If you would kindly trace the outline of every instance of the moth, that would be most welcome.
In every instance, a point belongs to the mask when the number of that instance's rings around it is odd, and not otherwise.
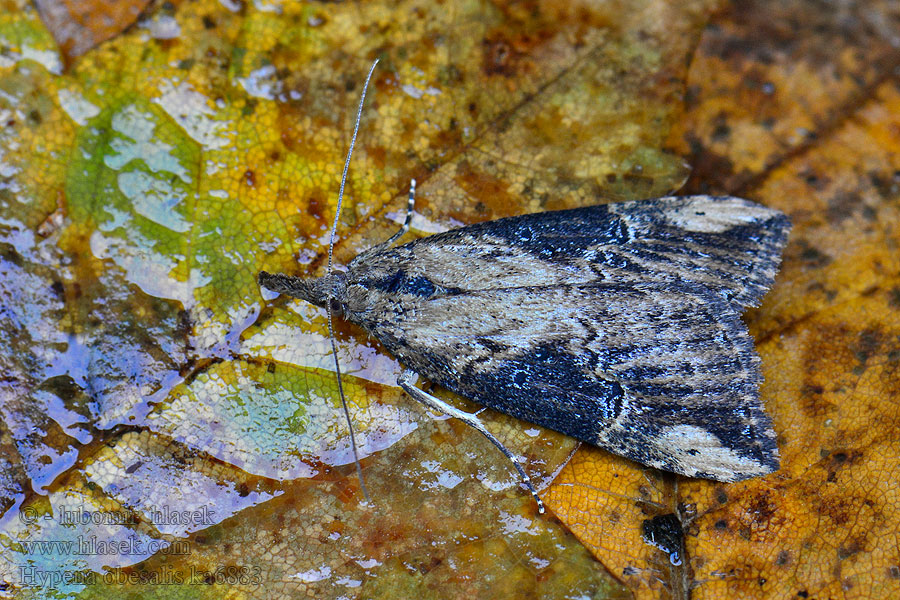
[[[398,245],[393,244],[408,229],[415,189],[412,181],[405,225],[391,238],[359,254],[345,268],[314,279],[260,272],[259,283],[269,290],[296,297],[333,312],[365,329],[406,367],[398,383],[408,394],[436,410],[461,419],[484,434],[513,462],[524,482],[541,502],[515,457],[473,416],[412,385],[416,374],[482,405],[565,434],[643,464],[682,475],[731,482],[770,473],[780,466],[774,431],[759,397],[760,361],[741,315],[745,308],[757,305],[773,281],[791,224],[781,211],[736,197],[675,196],[516,216],[470,225]]]

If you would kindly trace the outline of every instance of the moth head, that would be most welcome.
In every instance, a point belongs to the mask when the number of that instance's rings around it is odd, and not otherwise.
[[[271,274],[264,271],[259,274],[259,281],[260,285],[272,291],[301,299],[323,308],[329,308],[336,313],[343,314],[347,313],[347,300],[346,296],[347,282],[346,275],[341,272],[334,272],[318,278],[301,278],[280,274]]]

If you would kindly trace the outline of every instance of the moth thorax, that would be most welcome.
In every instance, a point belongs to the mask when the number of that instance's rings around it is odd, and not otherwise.
[[[335,272],[316,278],[304,279],[301,293],[297,296],[311,303],[324,308],[329,308],[337,312],[344,312],[343,303],[346,292],[346,275],[341,272]]]

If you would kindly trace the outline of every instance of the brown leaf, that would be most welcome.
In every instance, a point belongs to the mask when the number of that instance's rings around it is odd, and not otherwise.
[[[53,35],[66,58],[66,63],[70,63],[76,58],[100,43],[118,35],[134,23],[143,10],[148,6],[150,0],[97,0],[72,2],[67,0],[35,0],[35,4],[43,20]]]
[[[763,362],[765,381],[760,393],[775,424],[783,468],[768,477],[727,485],[698,480],[668,480],[659,487],[625,469],[619,460],[580,450],[552,487],[547,502],[609,568],[641,597],[719,598],[882,598],[900,595],[900,562],[897,533],[900,528],[900,502],[895,474],[900,452],[900,252],[900,95],[897,90],[899,11],[894,3],[846,3],[827,11],[815,2],[798,1],[787,3],[735,2],[706,29],[690,71],[688,113],[674,143],[690,154],[696,166],[688,190],[722,192],[745,196],[787,212],[795,224],[776,284],[761,306],[746,316]],[[679,515],[685,534],[686,559],[680,567],[665,565],[666,554],[641,546],[609,523],[625,514],[627,527],[636,533],[642,520],[659,512]]]
[[[261,269],[314,275],[325,254],[340,170],[364,73],[375,56],[382,58],[367,107],[339,231],[341,261],[391,234],[411,176],[421,181],[415,234],[521,212],[660,194],[679,187],[687,174],[681,157],[661,148],[679,114],[684,69],[710,3],[535,4],[323,3],[243,4],[203,0],[176,8],[165,3],[135,27],[83,54],[64,75],[57,46],[32,9],[20,3],[0,17],[0,137],[3,267],[4,325],[3,447],[10,449],[3,489],[16,496],[4,522],[0,575],[13,592],[24,594],[48,577],[58,592],[103,597],[156,593],[162,596],[231,593],[251,595],[465,596],[506,595],[620,597],[625,591],[556,520],[540,517],[507,462],[486,440],[460,423],[435,419],[394,388],[399,364],[355,328],[339,324],[337,340],[372,503],[364,506],[340,412],[323,314],[305,303],[263,300],[255,279]],[[487,412],[483,417],[542,483],[550,478],[571,453],[572,439]],[[33,552],[45,542],[77,543],[79,536],[109,543],[132,540],[141,550],[128,554],[48,552],[36,566]],[[199,523],[157,522],[155,515],[205,514]],[[62,522],[71,513],[111,523]]]

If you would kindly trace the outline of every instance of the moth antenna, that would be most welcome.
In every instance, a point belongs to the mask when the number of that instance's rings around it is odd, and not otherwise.
[[[392,236],[387,240],[378,246],[388,246],[398,239],[409,230],[415,204],[415,196],[416,180],[411,178],[408,200],[407,210],[404,222],[400,229]]]
[[[372,503],[365,484],[360,462],[351,418],[347,402],[343,391],[341,373],[338,357],[337,349],[332,320],[332,311],[330,307],[327,311],[327,316],[328,326],[335,366],[339,393],[341,400],[342,407],[347,423],[350,436],[351,446],[358,478],[360,483],[360,487],[366,502]]]
[[[366,78],[360,99],[356,118],[353,133],[346,158],[341,179],[337,206],[329,243],[328,262],[328,266],[327,270],[329,274],[333,272],[333,250],[336,232],[340,216],[345,185],[351,159],[357,137],[366,95],[370,80],[379,60],[376,58],[372,64]]]
[[[336,232],[340,217],[344,190],[350,163],[359,128],[367,90],[373,73],[379,61],[375,59],[370,68],[363,87],[360,99],[352,137],[346,158],[341,179],[337,206],[329,243],[327,274],[333,273],[333,250]],[[333,327],[333,312],[329,302],[327,312],[327,318],[329,334],[337,377],[338,389],[343,411],[347,422],[354,461],[362,493],[367,503],[371,502],[364,480],[358,453],[352,421],[343,388],[335,335]]]

